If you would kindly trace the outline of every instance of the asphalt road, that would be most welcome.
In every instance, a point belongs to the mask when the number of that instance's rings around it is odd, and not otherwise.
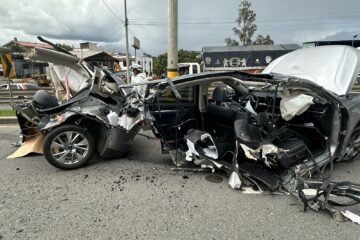
[[[130,154],[125,159],[106,160],[95,157],[87,167],[72,171],[61,171],[49,165],[43,157],[39,155],[9,160],[4,157],[16,149],[9,145],[18,139],[16,126],[0,126],[0,240],[9,239],[360,239],[360,226],[350,222],[335,222],[327,212],[302,211],[302,206],[294,197],[283,195],[252,195],[229,189],[225,177],[221,183],[210,182],[205,179],[206,173],[175,172],[170,169],[172,166],[168,156],[160,154],[160,147],[156,141],[138,137],[135,142]],[[360,160],[349,163],[335,165],[334,178],[338,180],[345,179],[360,182]],[[350,209],[360,215],[360,205]]]

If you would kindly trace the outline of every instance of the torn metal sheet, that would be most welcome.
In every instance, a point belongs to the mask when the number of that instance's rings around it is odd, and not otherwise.
[[[214,141],[214,140],[210,134],[206,132],[194,129],[190,129],[185,137],[188,148],[187,153],[186,151],[187,160],[191,160],[193,155],[197,157],[201,156],[200,155],[199,152],[205,156],[211,159],[218,159],[219,155],[218,150]]]
[[[249,159],[255,160],[256,161],[261,159],[264,160],[266,166],[270,167],[273,165],[269,162],[268,158],[268,155],[272,154],[276,154],[279,152],[279,148],[272,144],[264,144],[260,146],[260,147],[256,149],[252,149],[247,146],[244,144],[240,144],[241,147],[244,152],[246,157]]]
[[[260,159],[259,158],[260,151],[261,149],[259,148],[255,150],[254,150],[250,148],[244,144],[240,144],[240,145],[244,152],[246,157],[249,159],[256,160]]]
[[[194,143],[191,140],[187,139],[186,138],[186,142],[188,149],[186,152],[186,160],[191,161],[193,160],[193,155],[197,156],[198,157],[201,155],[196,151]]]
[[[134,128],[137,124],[141,123],[144,119],[143,113],[139,112],[134,116],[130,116],[126,114],[120,115],[122,116],[118,118],[118,123],[117,121],[118,126],[120,126],[124,128],[129,131],[130,130]]]
[[[118,124],[119,119],[117,113],[113,112],[110,112],[107,116],[108,119],[110,124],[113,126],[119,125]]]

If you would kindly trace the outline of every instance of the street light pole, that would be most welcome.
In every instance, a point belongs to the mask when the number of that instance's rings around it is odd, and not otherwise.
[[[127,2],[128,1],[124,0],[124,4],[125,18],[125,29],[126,47],[126,56],[127,74],[127,83],[129,83],[131,82],[129,69],[130,69],[129,49],[128,31],[128,26],[127,9]]]
[[[177,76],[178,64],[178,0],[168,0],[168,51],[167,72],[167,76],[168,78],[172,78]]]
[[[358,35],[357,34],[353,36],[352,45],[353,48],[354,46],[354,42]]]

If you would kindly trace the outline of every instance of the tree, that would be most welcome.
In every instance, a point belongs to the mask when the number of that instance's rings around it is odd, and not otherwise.
[[[240,4],[238,10],[238,17],[235,21],[238,25],[232,29],[234,34],[239,38],[239,41],[229,38],[224,39],[226,46],[236,46],[240,45],[244,46],[253,44],[252,39],[253,36],[257,30],[257,25],[255,24],[256,18],[256,14],[251,8],[251,3],[247,0],[243,0]],[[255,42],[259,39],[259,42],[263,42],[266,44],[272,44],[274,43],[268,34],[265,38],[260,34],[254,42]],[[261,39],[258,38],[261,36]],[[265,40],[262,39],[267,39]]]
[[[166,73],[167,59],[167,53],[164,53],[154,58],[153,65],[153,71],[155,75],[161,76],[161,75]]]
[[[266,37],[265,37],[261,35],[258,35],[257,39],[251,44],[256,45],[273,45],[274,43],[274,42],[270,37],[268,34]]]
[[[11,52],[16,53],[14,52],[19,53],[25,52],[25,50],[22,46],[16,45],[11,45],[10,48]]]
[[[167,53],[163,53],[165,54],[161,54],[155,58],[153,64],[154,64],[153,71],[155,74],[161,76],[159,75],[165,74],[166,76],[167,68]],[[199,57],[199,53],[194,51],[190,51],[181,49],[179,50],[178,51],[178,61],[179,63],[186,62],[195,62],[200,63],[201,61],[201,59]]]
[[[255,24],[256,14],[253,10],[250,9],[251,5],[251,3],[246,0],[245,0],[240,3],[238,10],[239,12],[238,18],[234,21],[236,22],[238,26],[232,29],[234,33],[239,39],[239,43],[244,46],[245,45],[250,45],[251,43],[251,39],[253,35],[257,29],[257,25]],[[229,38],[225,39],[226,44],[232,46],[237,43],[237,41]]]
[[[199,57],[199,53],[195,51],[191,51],[180,49],[178,52],[178,61],[179,63],[186,62],[195,62],[200,63],[201,61]]]
[[[230,38],[226,38],[224,41],[227,47],[228,45],[228,47],[231,46],[239,46],[239,42],[235,40]]]

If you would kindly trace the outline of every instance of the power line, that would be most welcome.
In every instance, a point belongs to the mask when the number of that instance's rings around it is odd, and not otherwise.
[[[307,19],[320,18],[320,19],[325,17],[332,18],[336,17],[343,18],[360,18],[359,13],[357,10],[356,12],[352,12],[332,13],[317,13],[312,15],[310,14],[305,14],[291,15],[291,17],[282,15],[280,16],[265,16],[261,17],[257,16],[257,21],[264,21],[273,20],[280,19],[278,20],[289,19],[293,19],[302,18]],[[209,17],[205,17],[207,18],[197,18],[185,19],[181,20],[182,22],[187,21],[194,22],[207,22],[209,21]],[[143,18],[140,20],[147,21],[151,21],[164,22],[166,23],[167,18],[153,18],[149,19]],[[225,17],[227,18],[217,18],[217,21],[219,21],[234,22],[235,20],[236,19]],[[135,19],[129,19],[129,21],[138,21]],[[354,16],[351,15],[356,15]]]
[[[348,25],[359,24],[360,21],[352,20],[340,21],[336,19],[327,20],[318,22],[300,21],[302,22],[294,21],[268,21],[262,24],[257,23],[259,29],[302,29],[312,27],[337,26],[344,26]],[[235,22],[221,23],[212,22],[202,23],[186,23],[180,22],[179,25],[180,28],[206,30],[222,30],[229,29],[235,26]],[[133,26],[145,27],[167,27],[166,23],[156,22],[133,22],[129,23]],[[360,19],[360,16],[355,18]]]
[[[112,9],[106,1],[107,0],[102,0],[103,3],[107,8],[115,17],[121,21],[124,26],[125,24],[125,23],[123,19]]]
[[[313,23],[315,22],[311,19],[298,20],[296,19],[288,19],[285,23],[284,20],[260,21],[255,21],[256,24],[306,24],[310,22]],[[218,21],[196,22],[181,22],[180,20],[179,25],[218,25],[216,26],[233,25],[237,23],[234,21]],[[164,22],[154,21],[140,21],[132,20],[128,22],[131,25],[140,26],[144,25],[147,26],[151,25],[156,26],[156,25],[161,26],[165,26],[168,24]],[[343,23],[353,22],[356,23],[360,23],[360,21],[356,20],[360,20],[360,16],[358,17],[354,17],[342,20],[340,19],[325,19],[317,22],[320,23],[334,22]],[[317,24],[316,21],[315,24]],[[349,20],[352,19],[354,20]]]
[[[293,25],[302,24],[300,25],[308,24],[308,22],[314,23],[314,21],[319,22],[317,24],[326,24],[330,21],[332,22],[336,21],[338,24],[349,23],[349,21],[353,21],[356,23],[360,23],[355,21],[360,20],[359,12],[352,12],[344,15],[344,13],[338,14],[333,14],[299,15],[293,15],[290,17],[283,16],[263,17],[258,17],[255,23],[259,25],[277,25],[279,24],[284,25],[284,23],[288,25],[292,24]],[[203,25],[207,25],[223,27],[236,24],[234,19],[224,18],[220,18],[209,20],[209,18],[193,18],[191,19],[185,19],[179,21],[179,25],[187,25],[192,26]],[[143,19],[139,20],[133,19],[129,19],[129,24],[136,26],[166,26],[167,22],[162,18],[154,19]],[[355,13],[358,15],[350,15]]]

